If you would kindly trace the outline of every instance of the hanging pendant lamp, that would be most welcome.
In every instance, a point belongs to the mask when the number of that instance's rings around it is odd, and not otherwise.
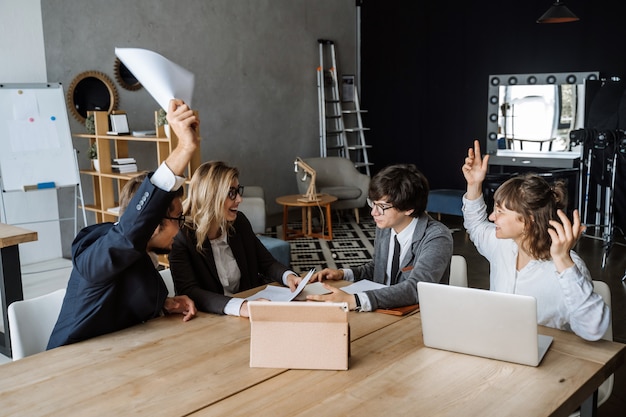
[[[556,1],[537,21],[537,23],[559,23],[572,22],[580,20],[566,5],[560,2],[560,0],[556,0]]]

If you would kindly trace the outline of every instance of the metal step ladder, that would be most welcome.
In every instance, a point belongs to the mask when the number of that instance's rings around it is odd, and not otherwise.
[[[334,42],[330,40],[318,39],[320,64],[317,71],[319,118],[320,157],[339,156],[352,160],[357,168],[369,176],[371,163],[368,158],[367,150],[371,147],[366,144],[364,133],[368,129],[363,126],[362,114],[368,112],[361,109],[353,76],[345,76],[342,82],[342,87],[347,87],[342,101],[340,96]]]
[[[367,110],[361,110],[357,89],[353,84],[348,88],[353,91],[351,101],[344,93],[344,99],[342,103],[345,127],[347,145],[350,153],[349,157],[352,159],[356,167],[370,177],[370,166],[373,165],[369,160],[367,150],[372,146],[366,144],[364,131],[371,130],[363,125],[362,114],[367,112]]]
[[[349,152],[346,140],[346,134],[344,129],[343,116],[339,92],[335,55],[334,42],[329,40],[319,39],[319,54],[320,64],[317,70],[318,98],[319,114],[320,157],[334,156],[349,157]],[[330,62],[330,65],[325,66],[325,62]]]

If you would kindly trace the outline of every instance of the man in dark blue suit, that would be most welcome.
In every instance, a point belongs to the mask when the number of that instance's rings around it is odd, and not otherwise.
[[[120,217],[118,223],[102,223],[83,228],[72,244],[73,268],[60,314],[49,341],[47,349],[77,342],[132,326],[166,313],[181,313],[185,322],[196,316],[195,303],[187,296],[168,297],[168,291],[157,269],[157,254],[168,252],[184,218],[182,214],[182,185],[185,179],[183,174],[192,156],[199,146],[198,126],[199,120],[192,110],[183,102],[175,99],[170,102],[167,119],[180,141],[165,161],[153,174],[145,175],[143,181],[129,181],[120,195]]]

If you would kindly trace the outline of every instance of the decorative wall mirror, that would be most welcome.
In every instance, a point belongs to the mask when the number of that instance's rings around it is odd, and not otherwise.
[[[487,154],[499,154],[501,150],[525,153],[550,152],[573,152],[569,137],[569,131],[584,127],[585,101],[585,81],[599,79],[599,72],[573,72],[569,73],[524,74],[493,75],[489,76],[488,102]]]
[[[119,58],[116,58],[114,64],[114,72],[116,80],[121,87],[127,90],[134,91],[140,89],[142,86],[135,76],[129,71],[127,67],[123,64]]]
[[[118,103],[118,93],[111,79],[104,73],[97,71],[87,71],[77,75],[72,81],[67,92],[67,104],[72,114],[79,122],[84,123],[87,116],[88,111],[96,110],[111,111],[117,109]]]

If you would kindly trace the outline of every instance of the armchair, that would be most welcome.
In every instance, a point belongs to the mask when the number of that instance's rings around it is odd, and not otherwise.
[[[315,157],[313,158],[303,158],[304,162],[316,171],[316,184],[317,192],[322,193],[329,194],[338,198],[337,202],[333,203],[332,208],[337,210],[348,209],[354,209],[355,218],[357,223],[359,223],[359,209],[365,206],[368,192],[370,178],[366,175],[359,172],[352,161],[346,158],[340,157]],[[304,173],[301,169],[297,169],[296,178],[299,192],[305,194],[309,186],[310,178],[308,175],[303,182]]]

